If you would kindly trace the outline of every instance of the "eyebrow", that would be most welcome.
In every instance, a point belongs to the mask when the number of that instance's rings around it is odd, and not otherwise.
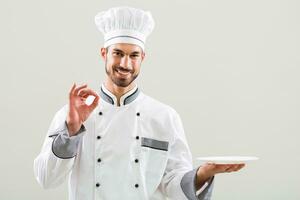
[[[120,52],[121,53],[125,53],[121,50],[116,48],[114,48],[113,51]],[[140,52],[139,51],[135,51],[131,53],[129,54],[140,54]]]
[[[135,51],[130,54],[140,54],[140,52],[139,51]]]

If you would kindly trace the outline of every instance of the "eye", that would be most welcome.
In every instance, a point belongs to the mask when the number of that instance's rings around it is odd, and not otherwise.
[[[113,55],[116,56],[121,56],[123,55],[119,52],[113,52]]]
[[[136,58],[140,56],[138,54],[134,54],[130,56],[133,58]]]

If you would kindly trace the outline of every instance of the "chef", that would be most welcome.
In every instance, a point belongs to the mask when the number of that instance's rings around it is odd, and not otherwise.
[[[81,85],[73,84],[70,90],[68,103],[57,112],[53,119],[46,136],[40,153],[34,161],[34,174],[39,184],[45,189],[56,187],[68,179],[69,195],[69,200],[161,200],[165,199],[180,200],[210,199],[212,191],[215,174],[236,171],[242,168],[245,164],[232,164],[224,165],[209,163],[193,168],[191,155],[180,117],[174,109],[144,94],[137,85],[136,80],[140,71],[141,64],[145,56],[145,44],[146,38],[152,31],[154,27],[154,21],[150,13],[142,10],[129,7],[115,7],[96,15],[95,20],[96,26],[104,35],[104,46],[101,50],[101,55],[105,63],[106,77],[99,90],[94,91],[85,84]],[[92,97],[91,103],[86,101]]]

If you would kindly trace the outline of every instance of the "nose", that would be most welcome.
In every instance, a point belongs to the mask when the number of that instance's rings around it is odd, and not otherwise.
[[[130,58],[126,55],[127,56],[123,56],[120,63],[120,66],[128,69],[131,69],[131,63]]]

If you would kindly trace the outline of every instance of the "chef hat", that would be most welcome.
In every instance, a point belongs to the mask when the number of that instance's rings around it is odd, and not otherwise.
[[[147,36],[151,33],[155,25],[154,21],[150,12],[139,9],[128,7],[116,7],[110,9],[106,11],[102,11],[95,16],[95,23],[97,27],[104,35],[104,46],[105,48],[113,44],[120,43],[126,43],[138,45],[144,50],[145,41]]]

